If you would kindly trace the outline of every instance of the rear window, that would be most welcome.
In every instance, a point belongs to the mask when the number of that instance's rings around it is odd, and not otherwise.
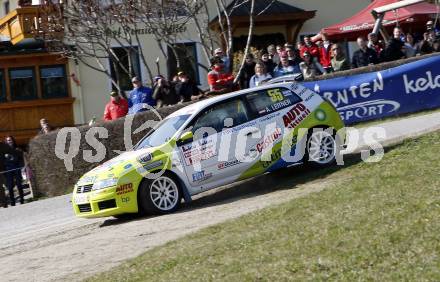
[[[247,95],[247,99],[249,103],[251,108],[254,112],[258,113],[259,116],[263,116],[277,111],[291,106],[301,101],[301,98],[288,89],[284,88],[273,88],[252,93]]]

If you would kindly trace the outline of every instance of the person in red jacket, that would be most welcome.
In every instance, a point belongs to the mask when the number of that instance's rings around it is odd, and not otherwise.
[[[222,94],[234,91],[234,85],[233,83],[234,79],[233,75],[224,71],[224,64],[222,60],[218,58],[213,58],[211,61],[211,66],[212,70],[208,73],[207,77],[208,79],[208,83],[210,87],[210,94]]]
[[[105,121],[109,121],[117,119],[126,116],[128,112],[128,104],[127,100],[123,99],[119,95],[116,91],[112,91],[110,94],[111,98],[111,101],[106,104],[104,114],[103,120]]]
[[[331,47],[332,45],[327,36],[325,33],[321,33],[322,40],[323,41],[318,44],[319,48],[319,54],[320,62],[323,67],[327,72],[328,73],[332,72],[331,57],[332,57],[331,52]]]
[[[319,50],[318,46],[311,41],[311,37],[309,36],[305,36],[304,39],[304,46],[303,44],[300,50],[300,54],[301,58],[304,58],[304,53],[307,52],[313,57],[318,59],[319,62]]]

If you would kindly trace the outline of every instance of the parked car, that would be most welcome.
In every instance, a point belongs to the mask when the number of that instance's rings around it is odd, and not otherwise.
[[[80,217],[95,217],[116,216],[127,213],[149,213],[160,214],[173,212],[178,208],[182,199],[189,203],[192,196],[217,187],[264,174],[278,169],[308,162],[315,167],[327,166],[334,163],[340,147],[345,142],[344,124],[334,107],[312,91],[295,82],[288,83],[270,84],[208,99],[192,104],[175,112],[166,118],[137,144],[133,150],[125,153],[97,167],[84,175],[75,186],[72,201],[75,214]]]

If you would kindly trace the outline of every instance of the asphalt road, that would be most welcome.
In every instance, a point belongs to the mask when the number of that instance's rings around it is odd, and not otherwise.
[[[225,221],[265,207],[283,202],[328,188],[336,181],[331,175],[319,180],[312,179],[304,184],[294,176],[300,168],[293,168],[214,190],[199,196],[189,205],[184,205],[180,211],[170,215],[122,220],[110,218],[98,219],[79,219],[73,216],[69,195],[37,201],[0,210],[0,249],[1,281],[52,281],[81,280],[95,273],[107,270],[127,259],[137,256],[151,248],[165,243],[205,227]],[[404,139],[440,129],[440,113],[426,115],[375,125],[385,129],[386,136],[379,141],[385,145],[392,145]],[[350,151],[358,152],[366,147],[366,142],[362,138],[356,146],[351,146]],[[363,137],[369,128],[362,128],[359,135]],[[353,131],[349,135],[349,141],[357,136]]]

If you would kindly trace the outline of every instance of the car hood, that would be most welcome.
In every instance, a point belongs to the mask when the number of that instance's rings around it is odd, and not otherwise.
[[[155,150],[155,148],[147,148],[139,150],[126,152],[114,158],[109,160],[102,164],[96,167],[82,176],[76,185],[83,185],[90,184],[94,182],[98,179],[104,179],[114,177],[116,171],[120,171],[122,169],[128,171],[133,165],[136,158],[143,156],[149,153],[152,154]]]

